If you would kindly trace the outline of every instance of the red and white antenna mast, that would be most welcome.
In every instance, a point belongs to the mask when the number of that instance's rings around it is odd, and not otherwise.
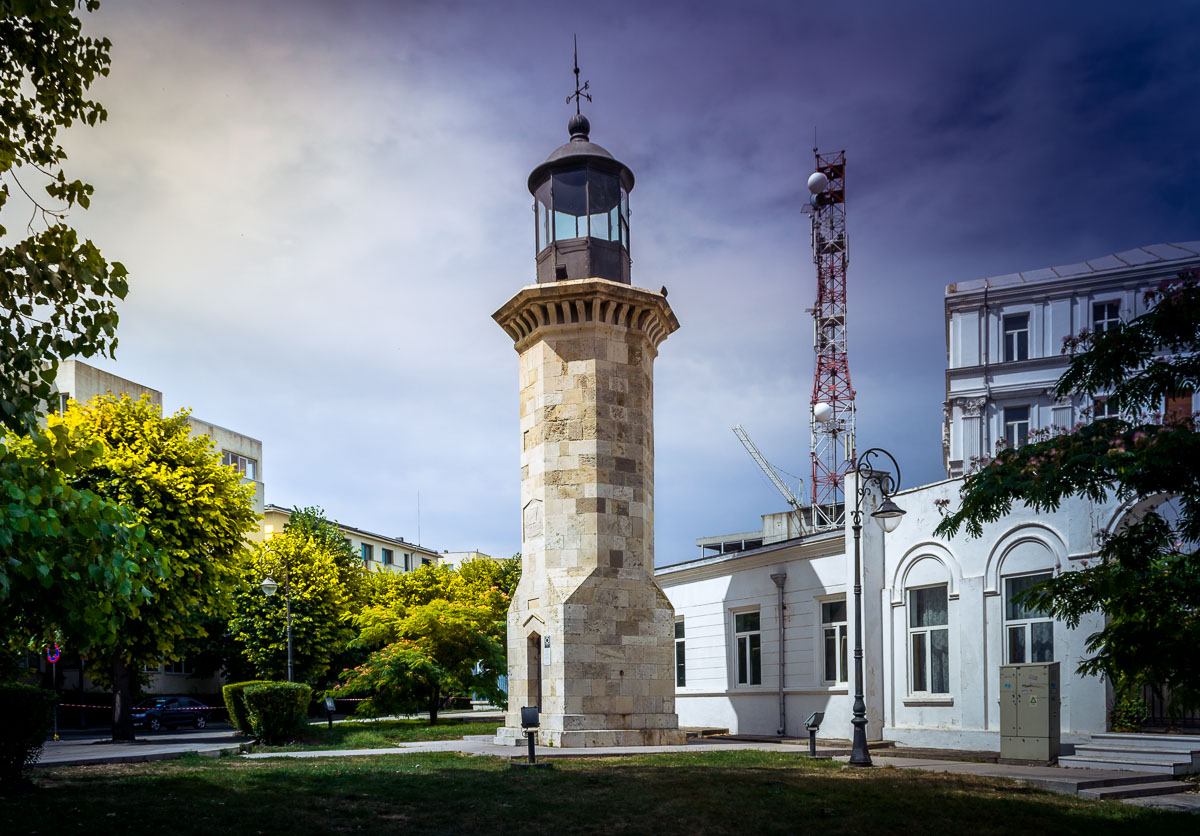
[[[815,368],[810,417],[812,470],[812,528],[818,530],[844,526],[844,480],[855,459],[855,396],[849,372],[846,334],[848,245],[845,218],[845,151],[823,155],[814,147],[816,166],[807,183],[810,193],[811,237],[817,276],[817,300],[813,309]]]

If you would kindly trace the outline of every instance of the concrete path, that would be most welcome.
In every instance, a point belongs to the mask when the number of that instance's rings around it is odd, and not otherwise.
[[[37,766],[42,767],[153,761],[177,758],[186,753],[197,753],[209,756],[238,753],[245,738],[236,734],[231,727],[207,729],[203,731],[143,733],[133,742],[114,743],[106,733],[72,734],[57,741],[50,741],[45,744]]]
[[[429,741],[400,744],[393,749],[326,750],[287,752],[255,753],[243,757],[255,759],[277,757],[305,758],[318,757],[371,756],[424,752],[455,752],[472,755],[500,757],[524,757],[527,747],[502,746],[491,743],[492,735],[477,735],[458,740]],[[808,751],[807,746],[747,741],[726,742],[709,739],[695,739],[683,745],[574,748],[568,749],[539,746],[535,748],[535,756],[540,759],[595,757],[619,757],[637,755],[671,753],[690,753],[719,750],[747,750],[804,753]]]

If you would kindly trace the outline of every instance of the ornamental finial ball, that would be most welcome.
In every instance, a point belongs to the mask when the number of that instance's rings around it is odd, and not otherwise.
[[[568,124],[568,128],[572,139],[579,138],[585,141],[589,139],[590,127],[590,123],[586,116],[578,113],[572,116]]]

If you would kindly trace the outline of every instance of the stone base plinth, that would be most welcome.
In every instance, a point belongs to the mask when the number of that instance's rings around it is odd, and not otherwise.
[[[537,745],[561,748],[608,747],[619,746],[650,746],[683,745],[686,741],[684,733],[676,728],[656,729],[597,729],[569,730],[539,729],[535,741]],[[527,746],[527,733],[522,728],[500,727],[493,742],[498,745]]]

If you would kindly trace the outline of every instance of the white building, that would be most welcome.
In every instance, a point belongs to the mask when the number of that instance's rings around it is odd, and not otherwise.
[[[352,550],[362,558],[365,567],[370,571],[409,572],[423,565],[437,564],[439,556],[435,550],[407,542],[401,537],[378,534],[340,523],[336,523],[344,538]],[[291,515],[290,509],[270,504],[263,509],[262,536],[267,537],[283,531]]]
[[[1101,614],[1090,615],[1074,630],[1015,604],[1013,595],[1043,577],[1080,568],[1095,558],[1098,544],[1131,510],[1113,500],[1101,505],[1070,498],[1054,513],[1037,514],[1022,505],[974,539],[963,533],[947,541],[933,533],[947,507],[957,506],[961,478],[899,491],[893,499],[907,512],[897,530],[886,535],[869,517],[877,497],[869,494],[862,527],[864,684],[869,737],[914,745],[999,750],[999,667],[1010,662],[1060,661],[1062,739],[1071,743],[1106,728],[1110,693],[1104,680],[1075,673],[1088,637],[1104,625]],[[845,530],[796,537],[791,512],[763,516],[761,531],[698,539],[701,558],[658,569],[655,576],[676,609],[676,707],[681,725],[729,728],[734,733],[803,736],[805,719],[815,711],[826,712],[821,737],[849,738],[853,696],[854,550],[849,516]],[[1086,418],[1085,404],[1053,402],[1047,393],[1069,361],[1059,351],[1063,337],[1145,312],[1143,292],[1200,264],[1200,243],[1152,246],[1082,264],[948,286],[946,312],[948,353],[945,464],[955,476],[1008,432],[1011,443],[1022,444],[1030,428],[1069,427]],[[853,502],[856,480],[849,479],[846,492]]]
[[[161,410],[164,397],[161,391],[101,370],[75,359],[69,359],[61,362],[55,381],[55,408],[63,410],[71,399],[83,404],[95,397],[107,395],[138,398],[144,395]],[[224,463],[236,469],[244,482],[253,484],[255,490],[254,511],[260,515],[264,509],[263,445],[260,440],[189,415],[188,420],[192,433],[210,438]],[[146,692],[152,694],[211,693],[220,689],[220,677],[201,679],[194,677],[187,660],[175,662],[165,662],[144,668],[149,678]],[[90,687],[90,683],[77,662],[59,674],[62,678],[61,689]],[[258,539],[260,530],[254,529],[247,539]]]
[[[956,283],[947,287],[945,302],[948,362],[944,410],[943,453],[947,475],[956,476],[971,468],[972,459],[993,453],[1000,439],[1019,445],[1032,429],[1069,428],[1083,418],[1084,407],[1099,417],[1107,413],[1105,404],[1055,400],[1049,392],[1070,361],[1062,352],[1063,339],[1087,329],[1102,330],[1115,321],[1129,319],[1146,312],[1145,292],[1187,270],[1200,270],[1200,241],[1149,246],[1073,264]],[[1200,402],[1163,406],[1195,411]]]
[[[110,395],[117,397],[127,395],[136,399],[146,394],[154,405],[162,409],[163,397],[161,391],[101,370],[75,359],[69,359],[61,362],[54,384],[57,409],[65,409],[68,400],[74,400],[82,404],[97,396]],[[263,513],[265,489],[262,462],[263,445],[260,440],[189,415],[188,421],[194,434],[207,436],[212,440],[224,463],[237,469],[244,481],[253,484],[255,489],[254,510],[259,514]]]
[[[494,560],[493,556],[474,550],[469,551],[460,551],[456,552],[444,551],[438,556],[438,564],[453,570],[458,570],[466,563],[476,560]]]

